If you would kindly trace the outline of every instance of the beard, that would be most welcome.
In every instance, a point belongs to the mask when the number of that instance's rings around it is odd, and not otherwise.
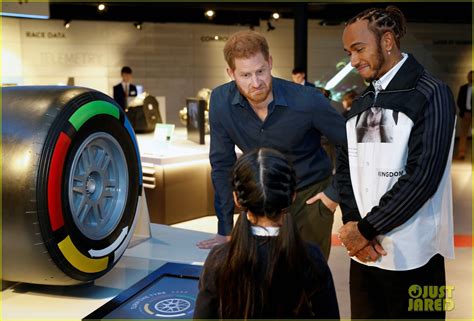
[[[267,99],[270,94],[272,90],[272,83],[270,82],[268,86],[265,84],[259,88],[260,89],[250,91],[246,91],[237,84],[238,89],[241,94],[248,100],[251,105],[256,104],[262,103],[263,102]]]
[[[382,48],[380,44],[378,44],[377,51],[377,55],[376,53],[374,64],[371,68],[373,69],[373,74],[368,77],[369,78],[363,79],[367,82],[371,83],[371,82],[380,78],[381,71],[386,62],[385,58],[383,54]]]

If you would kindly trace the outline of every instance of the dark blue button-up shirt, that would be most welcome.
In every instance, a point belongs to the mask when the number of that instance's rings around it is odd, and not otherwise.
[[[330,160],[320,143],[321,135],[328,137],[329,141],[336,145],[345,144],[346,140],[345,121],[330,104],[326,97],[313,87],[302,86],[282,79],[272,78],[273,101],[269,105],[266,119],[262,121],[253,110],[244,96],[240,94],[236,85],[233,81],[215,88],[212,92],[210,102],[210,113],[209,117],[211,138],[210,149],[211,174],[215,193],[215,208],[218,219],[218,234],[223,235],[229,235],[232,229],[234,208],[231,183],[231,172],[236,159],[235,146],[239,147],[244,153],[260,147],[267,147],[276,149],[285,154],[293,164],[297,178],[297,188],[300,189],[320,181],[331,175],[332,165]],[[329,196],[336,198],[333,191],[329,191]]]

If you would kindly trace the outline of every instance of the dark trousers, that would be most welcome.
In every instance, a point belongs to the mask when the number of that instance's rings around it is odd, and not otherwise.
[[[446,295],[445,282],[445,275],[444,258],[438,254],[431,258],[427,264],[419,268],[406,271],[395,271],[385,270],[375,267],[370,267],[351,260],[350,273],[350,283],[351,313],[352,319],[376,319],[380,320],[401,319],[415,320],[420,319],[444,320],[446,316],[443,299],[449,298],[450,294]]]
[[[334,215],[320,200],[310,205],[306,204],[307,200],[325,189],[330,182],[330,177],[320,182],[316,183],[296,192],[296,198],[291,207],[290,212],[293,216],[296,225],[303,240],[314,243],[319,246],[327,261],[331,247],[331,239],[332,227],[334,219]]]

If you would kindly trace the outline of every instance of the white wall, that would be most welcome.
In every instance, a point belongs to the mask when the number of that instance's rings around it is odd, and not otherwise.
[[[2,70],[1,74],[2,78],[2,84],[15,84],[23,82],[23,66],[21,57],[22,53],[22,44],[20,36],[20,20],[16,19],[2,18]]]
[[[166,96],[167,121],[179,125],[178,111],[184,106],[186,97],[193,96],[203,87],[212,88],[229,80],[225,70],[226,66],[222,53],[224,41],[200,41],[203,36],[227,36],[243,28],[238,26],[220,26],[208,24],[145,23],[141,31],[135,29],[133,23],[115,22],[74,21],[68,30],[64,29],[62,20],[39,20],[3,18],[2,57],[3,66],[2,83],[16,83],[22,85],[41,85],[66,83],[68,77],[75,77],[75,85],[94,88],[112,95],[112,86],[120,81],[120,68],[124,65],[130,65],[134,72],[135,83],[142,85],[146,91],[156,96]],[[471,69],[471,25],[409,24],[407,37],[402,40],[402,49],[411,53],[435,75],[448,83],[456,95],[459,86],[464,83],[467,71]],[[319,26],[318,21],[311,20],[308,25],[308,77],[310,81],[320,80],[324,83],[337,72],[336,64],[347,59],[342,49],[341,37],[344,26]],[[293,20],[284,19],[274,23],[276,30],[266,32],[266,22],[262,22],[261,28],[255,28],[267,37],[274,60],[273,75],[290,80],[293,66]],[[342,91],[354,85],[360,90],[365,86],[357,74],[352,72],[336,90]],[[27,37],[27,32],[44,32],[45,38]],[[47,37],[55,34],[60,37]],[[450,44],[442,43],[449,39]]]

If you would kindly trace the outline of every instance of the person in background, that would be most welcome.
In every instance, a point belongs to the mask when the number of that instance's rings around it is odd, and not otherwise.
[[[309,83],[306,79],[306,76],[305,69],[304,69],[300,67],[295,67],[292,71],[292,79],[294,83],[300,84],[305,86],[314,87],[316,86],[310,82]]]
[[[431,319],[445,320],[445,300],[449,300],[449,292],[446,288],[444,258],[454,258],[453,212],[451,179],[450,174],[456,112],[452,93],[447,85],[435,78],[411,55],[401,51],[401,38],[407,33],[404,15],[396,6],[389,7],[368,9],[348,21],[343,33],[343,46],[351,60],[351,64],[370,85],[354,101],[346,120],[347,146],[343,148],[339,156],[336,174],[341,200],[340,205],[343,216],[343,224],[338,235],[352,259],[350,265],[350,290],[352,319]],[[420,289],[430,289],[430,299],[420,293]],[[442,303],[437,307],[429,308],[431,299]],[[414,304],[415,298],[421,298],[421,307]]]
[[[135,85],[131,83],[132,79],[132,69],[127,66],[123,66],[121,72],[122,82],[113,87],[113,97],[116,102],[125,110],[127,107],[127,99],[130,97],[137,97],[137,89]]]
[[[343,113],[341,114],[345,117],[347,117],[348,114],[351,109],[353,100],[357,97],[357,93],[355,90],[351,89],[347,91],[346,91],[343,96],[342,99]]]
[[[464,159],[466,150],[467,140],[468,135],[471,131],[472,117],[472,71],[469,71],[467,78],[468,82],[460,87],[457,99],[457,105],[459,109],[459,116],[461,119],[460,140],[459,141],[458,152],[455,159]]]
[[[274,149],[261,148],[241,156],[234,166],[232,180],[234,203],[241,209],[241,213],[233,230],[230,242],[219,245],[213,248],[207,257],[200,280],[194,315],[194,319],[274,319],[293,318],[316,319],[339,319],[339,311],[332,276],[323,254],[317,246],[302,241],[289,210],[294,199],[296,186],[294,172],[285,156]]]
[[[260,147],[271,147],[283,153],[291,160],[297,175],[297,195],[290,211],[304,240],[316,243],[327,259],[330,251],[332,227],[338,196],[332,181],[332,165],[321,144],[321,135],[325,135],[334,145],[345,144],[345,130],[343,117],[335,111],[326,98],[318,91],[310,87],[298,85],[282,79],[272,77],[271,72],[273,62],[266,39],[258,32],[247,30],[232,34],[224,47],[224,55],[228,65],[227,72],[232,81],[214,89],[211,94],[209,118],[210,128],[210,152],[211,174],[215,195],[214,202],[218,223],[218,234],[212,239],[200,242],[196,245],[201,248],[209,248],[228,240],[233,226],[234,204],[232,197],[232,189],[229,178],[236,160],[235,145],[245,153]]]

